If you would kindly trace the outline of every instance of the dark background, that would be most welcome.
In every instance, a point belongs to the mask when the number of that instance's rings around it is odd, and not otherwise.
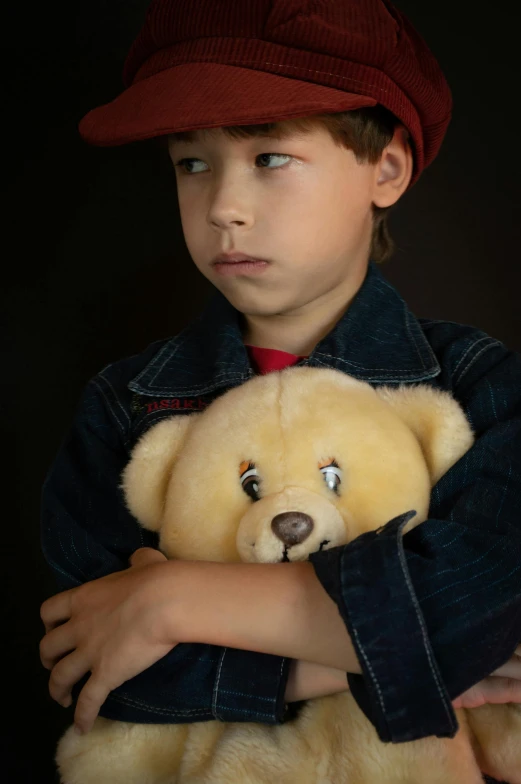
[[[176,333],[199,311],[210,293],[210,284],[196,270],[185,247],[178,212],[174,175],[168,160],[145,142],[113,149],[89,148],[77,134],[77,123],[89,109],[113,99],[120,91],[123,59],[144,18],[148,0],[86,0],[50,4],[31,1],[11,4],[3,11],[6,64],[3,69],[5,139],[3,149],[6,220],[2,272],[4,399],[2,418],[5,481],[2,547],[4,661],[2,666],[4,730],[0,735],[6,744],[0,776],[10,784],[54,782],[53,752],[59,735],[72,720],[72,709],[64,710],[50,699],[47,689],[48,673],[40,664],[38,646],[44,630],[39,617],[40,603],[56,589],[39,547],[39,494],[44,475],[71,421],[78,397],[87,380],[109,362],[140,351],[154,340]],[[521,352],[518,233],[514,234],[514,209],[519,207],[519,127],[512,118],[518,91],[518,27],[504,10],[479,16],[471,0],[441,0],[433,4],[396,0],[437,56],[452,88],[455,104],[453,119],[439,156],[391,216],[391,231],[400,249],[383,270],[417,315],[473,324]]]

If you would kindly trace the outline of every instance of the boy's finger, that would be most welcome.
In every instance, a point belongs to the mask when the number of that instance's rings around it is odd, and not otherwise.
[[[145,564],[168,560],[160,551],[153,548],[146,547],[137,549],[130,557],[129,562],[131,566],[144,566]]]
[[[517,703],[521,703],[521,680],[513,679],[506,677],[489,677],[479,684],[482,690],[486,702],[492,704]]]
[[[72,703],[71,688],[89,671],[90,666],[83,653],[77,650],[60,660],[53,668],[49,680],[49,691],[52,698],[57,702],[64,707],[68,707]]]
[[[501,676],[514,679],[521,680],[521,660],[518,656],[514,656],[507,662],[492,673],[490,674],[493,676]]]
[[[512,679],[505,677],[487,677],[465,692],[452,702],[453,708],[476,708],[486,704],[490,704],[521,703],[521,681],[516,679]]]
[[[40,610],[40,617],[44,624],[46,633],[71,617],[71,603],[72,593],[78,589],[73,588],[49,598],[42,603]]]
[[[62,624],[51,630],[44,636],[40,642],[39,649],[41,663],[47,669],[52,669],[58,660],[66,654],[72,651],[77,646],[73,637],[73,631],[70,624]]]
[[[110,690],[100,679],[96,679],[95,674],[91,676],[81,691],[78,698],[74,715],[74,722],[76,730],[81,734],[89,732],[99,712],[101,705],[105,702]]]

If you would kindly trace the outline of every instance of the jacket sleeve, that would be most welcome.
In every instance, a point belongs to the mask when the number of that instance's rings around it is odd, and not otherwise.
[[[126,508],[119,485],[122,470],[129,458],[128,412],[114,393],[113,386],[101,372],[88,383],[80,400],[73,424],[48,473],[42,489],[41,542],[44,556],[54,573],[60,591],[128,567],[128,558],[138,548],[144,546],[157,547],[157,536],[143,529]],[[157,663],[111,692],[100,711],[101,716],[123,721],[145,723],[183,723],[212,720],[257,722],[268,724],[281,723],[295,715],[295,704],[285,705],[284,699],[290,659],[262,653],[198,644],[181,643]],[[73,696],[77,697],[88,675],[74,687]]]
[[[521,357],[496,340],[480,333],[470,347],[448,347],[446,357],[454,395],[463,407],[477,438],[473,446],[433,487],[428,519],[404,536],[401,531],[409,518],[405,513],[377,531],[366,533],[348,544],[310,555],[317,576],[337,606],[354,643],[363,674],[346,676],[355,699],[376,728],[381,741],[402,742],[432,735],[453,737],[458,727],[451,701],[507,661],[521,640]]]

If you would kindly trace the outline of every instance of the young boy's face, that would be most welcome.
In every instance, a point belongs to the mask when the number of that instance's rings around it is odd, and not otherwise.
[[[274,138],[255,138],[236,140],[226,138],[221,128],[197,131],[191,143],[169,140],[169,153],[175,168],[181,219],[186,243],[193,260],[200,272],[220,290],[236,309],[247,315],[266,316],[306,312],[314,301],[337,304],[343,299],[348,300],[355,280],[357,289],[364,278],[369,256],[372,228],[371,206],[376,195],[377,165],[357,163],[353,152],[337,145],[325,129],[318,127],[309,132],[278,140]],[[211,263],[218,253],[235,251],[269,261],[260,272],[225,275]]]

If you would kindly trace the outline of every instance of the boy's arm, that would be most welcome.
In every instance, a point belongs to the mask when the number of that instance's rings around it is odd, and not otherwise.
[[[285,695],[285,700],[289,703],[331,695],[349,690],[345,672],[340,670],[304,660],[291,660]]]
[[[121,473],[129,457],[128,412],[131,404],[124,397],[125,386],[113,375],[99,374],[86,386],[79,403],[73,424],[47,476],[42,493],[41,538],[43,553],[54,573],[60,592],[128,567],[131,554],[143,546],[157,547],[157,536],[143,529],[126,509],[119,487]],[[175,646],[170,653],[143,672],[112,691],[100,710],[100,715],[123,721],[147,723],[182,723],[217,719],[228,721],[250,721],[269,724],[280,723],[292,717],[284,697],[291,659],[286,657],[201,644],[186,643]],[[88,678],[84,678],[73,688],[73,697],[78,695]]]
[[[304,660],[342,671],[347,685],[346,672],[361,673],[360,665],[348,632],[335,604],[316,577],[313,566],[308,562],[265,564],[186,561],[169,561],[164,564],[166,583],[171,586],[170,619],[167,634],[167,639],[216,645],[255,651]]]
[[[173,599],[163,620],[169,638],[223,645],[292,657],[285,701],[301,700],[348,690],[347,673],[360,673],[361,669],[348,634],[334,602],[327,596],[309,563],[281,564],[230,564],[193,562],[170,562],[165,568],[171,571],[170,578]],[[521,702],[521,645],[508,662],[453,701],[455,707],[476,707],[485,703]]]

